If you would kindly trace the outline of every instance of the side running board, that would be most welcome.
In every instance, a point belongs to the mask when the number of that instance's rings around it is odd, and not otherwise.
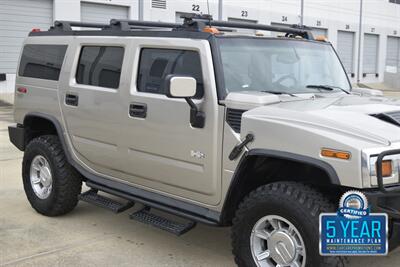
[[[176,235],[179,236],[189,231],[195,227],[197,223],[190,221],[184,223],[173,221],[169,219],[155,214],[150,212],[150,207],[146,207],[131,214],[130,218],[146,224],[148,224]]]
[[[155,214],[150,212],[150,207],[145,205],[144,208],[132,213],[130,216],[131,219],[150,225],[174,234],[179,236],[185,233],[194,228],[196,224],[194,221],[186,220],[186,222],[179,222],[171,220],[160,215]],[[119,202],[115,200],[99,194],[97,189],[91,189],[83,193],[78,196],[79,200],[84,201],[89,203],[112,211],[115,213],[119,213],[124,211],[134,206],[135,202],[131,201],[124,203]]]
[[[134,206],[134,202],[130,201],[126,203],[121,203],[105,196],[99,195],[97,190],[93,189],[90,189],[90,190],[79,195],[78,198],[79,200],[87,202],[95,205],[100,207],[108,209],[115,213],[119,213],[124,211]]]

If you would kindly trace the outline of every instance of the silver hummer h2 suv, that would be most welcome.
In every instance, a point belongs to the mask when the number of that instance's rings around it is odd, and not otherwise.
[[[400,235],[400,194],[399,171],[400,149],[400,102],[385,98],[375,90],[352,88],[342,64],[330,43],[314,39],[307,27],[282,27],[211,20],[208,16],[185,15],[183,24],[121,20],[111,20],[109,25],[58,21],[47,31],[33,31],[25,41],[17,72],[14,113],[16,125],[9,128],[10,141],[24,153],[22,168],[23,184],[29,202],[36,211],[47,216],[56,216],[68,213],[82,200],[120,213],[138,203],[141,208],[132,210],[131,218],[179,235],[191,229],[198,222],[219,226],[232,226],[232,243],[235,262],[240,266],[345,266],[344,257],[323,257],[319,255],[319,213],[334,212],[340,197],[346,190],[355,189],[365,193],[374,210],[387,213],[390,219],[389,228],[390,250],[398,246]],[[81,194],[82,181],[91,189]],[[283,37],[270,37],[278,33],[283,33]]]

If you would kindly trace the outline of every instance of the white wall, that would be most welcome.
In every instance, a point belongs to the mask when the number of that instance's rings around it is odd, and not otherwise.
[[[209,4],[207,7],[207,0],[167,0],[167,9],[153,8],[151,6],[151,0],[144,0],[143,19],[146,20],[158,21],[169,22],[176,22],[176,12],[192,12],[199,13],[208,14],[208,6],[210,10],[210,14],[212,14],[214,18],[218,18],[218,0],[209,0]],[[199,11],[193,11],[197,9]]]
[[[138,19],[138,10],[139,12],[138,3],[139,0],[88,0],[82,1],[76,0],[70,1],[72,0],[54,0],[54,20],[65,20],[80,21],[80,14],[81,2],[97,3],[101,4],[110,5],[114,5],[125,6],[130,7],[129,12],[129,19]]]

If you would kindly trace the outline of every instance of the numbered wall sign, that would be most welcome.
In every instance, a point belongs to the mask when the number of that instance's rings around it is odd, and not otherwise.
[[[192,4],[192,11],[194,11],[199,12],[200,10],[200,5],[196,4]]]

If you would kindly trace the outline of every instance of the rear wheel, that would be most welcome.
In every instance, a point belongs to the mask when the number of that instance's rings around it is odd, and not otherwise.
[[[315,267],[322,266],[345,266],[344,257],[323,257],[319,255],[319,213],[324,212],[334,212],[334,206],[318,192],[303,184],[290,182],[268,184],[259,188],[249,194],[240,205],[233,222],[232,237],[233,252],[237,265],[245,267],[274,267],[281,266],[300,267],[311,266]]]
[[[24,155],[22,169],[24,189],[31,206],[38,212],[47,216],[56,216],[65,214],[71,211],[78,203],[78,196],[81,191],[82,181],[82,177],[67,161],[63,149],[57,136],[49,135],[45,135],[33,139],[27,146]]]

